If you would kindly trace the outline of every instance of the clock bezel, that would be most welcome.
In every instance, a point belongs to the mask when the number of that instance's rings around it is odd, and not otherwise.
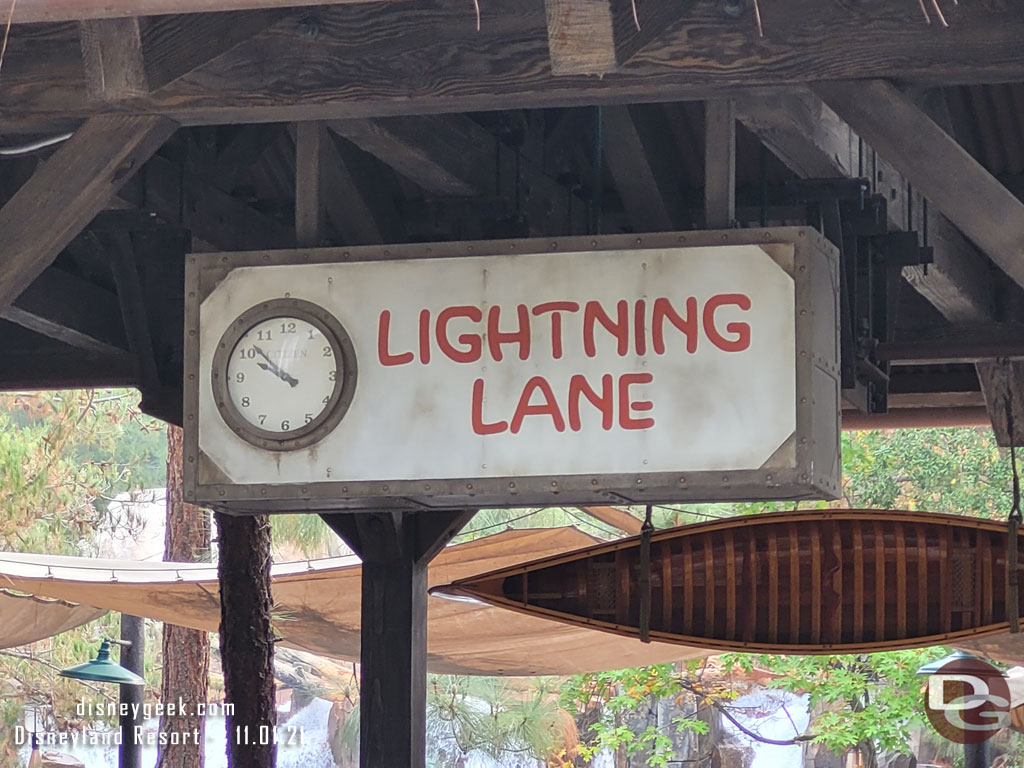
[[[284,452],[303,449],[320,442],[335,429],[348,410],[354,396],[357,378],[357,366],[353,343],[348,333],[337,319],[324,308],[312,302],[288,297],[264,301],[244,311],[230,324],[221,337],[212,360],[211,382],[215,404],[223,420],[235,434],[253,446],[267,450]],[[307,322],[317,328],[331,346],[336,359],[341,368],[327,406],[310,422],[288,432],[275,432],[262,429],[248,421],[235,405],[228,390],[227,371],[231,356],[242,337],[258,324],[280,318],[293,318]]]

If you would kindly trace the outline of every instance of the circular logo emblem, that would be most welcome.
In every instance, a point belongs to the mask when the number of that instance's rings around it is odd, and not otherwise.
[[[925,707],[928,719],[937,732],[946,739],[960,744],[978,744],[994,736],[1000,729],[1009,724],[1010,696],[1007,682],[1000,671],[981,659],[961,658],[949,662],[928,678],[925,694]]]

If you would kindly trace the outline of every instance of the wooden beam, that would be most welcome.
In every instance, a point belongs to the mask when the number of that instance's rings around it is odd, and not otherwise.
[[[127,180],[163,144],[177,126],[166,118],[151,116],[112,116],[93,117],[61,146],[0,211],[0,309],[6,308],[49,266],[59,253],[88,223]]]
[[[403,238],[404,226],[393,203],[379,181],[379,165],[374,168],[374,158],[363,152],[346,140],[332,134],[320,147],[324,154],[323,187],[327,216],[346,244],[357,245],[385,243],[391,238]]]
[[[832,83],[815,85],[815,91],[881,155],[891,162],[902,175],[940,210],[1017,284],[1024,287],[1024,204],[1018,199],[908,97],[887,82],[877,80],[861,83]]]
[[[494,168],[479,160],[494,151],[495,138],[469,118],[449,116],[419,116],[415,117],[332,121],[328,127],[363,150],[377,157],[430,194],[449,196],[478,196],[494,184]]]
[[[641,531],[643,522],[626,511],[608,506],[588,506],[586,507],[576,507],[582,512],[629,535],[638,535]]]
[[[906,229],[909,223],[920,232],[927,229],[927,244],[933,248],[933,263],[926,267],[908,267],[902,272],[909,283],[953,323],[987,322],[993,319],[991,269],[979,253],[934,206],[926,208],[920,190],[912,189],[907,180],[885,158],[878,156],[821,98],[803,89],[770,96],[748,96],[737,101],[738,118],[784,163],[800,177],[821,178],[837,176],[870,178],[873,189],[886,197],[891,228]]]
[[[113,101],[141,97],[160,89],[232,50],[236,46],[265,30],[283,16],[281,11],[247,11],[232,13],[220,12],[189,16],[181,15],[146,18],[132,17],[89,19],[81,22],[80,33],[86,84],[90,93],[104,100]]]
[[[614,71],[671,30],[693,6],[693,1],[675,0],[545,0],[549,51],[552,75],[601,75]]]
[[[975,363],[1003,358],[1024,358],[1024,325],[1013,323],[988,323],[968,325],[953,325],[915,329],[893,342],[880,344],[876,351],[877,359],[899,365],[942,365]]]
[[[227,124],[353,118],[502,109],[724,98],[740,90],[773,86],[795,86],[822,80],[893,77],[917,85],[1024,80],[1024,15],[1002,12],[980,4],[961,4],[948,30],[924,24],[906,4],[884,0],[862,0],[853,10],[809,0],[772,0],[771,34],[762,39],[748,16],[733,19],[721,13],[720,3],[700,2],[655,45],[638,53],[627,65],[603,77],[554,77],[550,70],[546,14],[541,3],[507,5],[483,4],[483,24],[477,33],[475,15],[459,3],[443,3],[417,14],[401,3],[367,3],[318,8],[317,35],[300,23],[281,23],[189,76],[131,106],[149,114],[166,114],[185,124]],[[123,104],[106,104],[84,92],[78,38],[69,40],[68,29],[55,24],[51,29],[14,30],[4,65],[4,88],[0,89],[0,131],[57,125],[68,118],[121,110]]]
[[[22,343],[15,345],[6,342],[0,346],[0,390],[11,391],[30,389],[63,389],[117,387],[133,387],[136,383],[131,357],[125,354],[105,355],[74,348],[39,336],[31,346]],[[7,323],[0,322],[0,338],[9,339],[12,331],[21,330]]]
[[[321,517],[362,559],[360,756],[359,767],[403,766],[425,768],[426,686],[427,639],[426,635],[428,563],[473,516],[471,511],[333,514]]]
[[[179,223],[191,230],[196,238],[219,250],[242,250],[260,248],[289,248],[295,245],[293,228],[257,210],[245,202],[203,180],[185,175],[180,166],[161,157],[154,157],[145,167],[139,197],[131,201],[140,208],[154,212],[167,222]]]
[[[720,229],[731,228],[735,222],[736,138],[736,122],[734,101],[727,100],[708,100],[705,105],[705,224],[708,229]]]
[[[637,232],[666,231],[684,228],[687,207],[682,195],[679,169],[671,167],[669,148],[670,132],[666,126],[659,133],[651,123],[656,117],[651,107],[642,105],[630,107],[619,106],[607,107],[602,110],[604,141],[604,160],[615,181],[616,189]]]
[[[176,14],[210,14],[221,11],[235,11],[291,8],[305,6],[310,7],[348,3],[367,2],[371,0],[218,0],[215,4],[204,0],[18,0],[12,18],[15,24],[156,16]],[[384,0],[389,3],[398,0]]]
[[[316,122],[306,122],[295,125],[296,162],[295,225],[297,247],[317,247],[324,244],[324,205],[322,188],[323,144],[331,140],[326,136],[323,124]]]
[[[0,313],[3,319],[76,348],[99,355],[127,357],[128,346],[115,295],[96,285],[76,277],[65,271],[51,267],[47,269],[16,298],[15,302]]]
[[[512,200],[518,214],[525,218],[533,232],[548,234],[572,233],[572,204],[570,191],[545,173],[540,160],[518,152],[465,114],[439,116],[394,118],[353,123],[349,121],[328,123],[333,130],[428,191],[439,195],[478,196],[489,193]]]
[[[988,413],[998,446],[1009,447],[1012,443],[1018,447],[1024,446],[1024,361],[1015,360],[978,366],[978,374]],[[1007,416],[1011,411],[1013,419],[1012,435]]]

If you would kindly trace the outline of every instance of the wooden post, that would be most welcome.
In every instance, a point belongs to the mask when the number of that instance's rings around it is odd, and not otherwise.
[[[360,768],[402,767],[425,768],[427,564],[470,518],[474,512],[407,512],[391,511],[324,515],[323,519],[362,559],[360,747]]]
[[[136,728],[144,725],[140,707],[143,705],[144,686],[120,685],[119,702],[126,709],[119,718],[122,740],[119,750],[118,768],[141,768],[142,762],[141,743],[137,740],[138,736]],[[122,646],[119,659],[121,666],[141,676],[144,676],[145,634],[145,619],[121,613],[120,622],[120,632],[121,640],[132,644],[127,646]]]
[[[733,100],[710,100],[706,102],[705,123],[705,219],[707,229],[717,229],[732,228],[735,218],[735,181],[736,177],[735,154],[735,109]]]
[[[316,247],[323,244],[324,209],[321,190],[322,166],[322,143],[327,139],[323,125],[318,122],[299,122],[295,128],[296,167],[295,224],[296,240],[298,247]]]

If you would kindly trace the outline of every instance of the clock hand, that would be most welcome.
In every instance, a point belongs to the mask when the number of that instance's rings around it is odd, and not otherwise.
[[[254,344],[253,347],[257,353],[265,359],[268,363],[256,363],[259,367],[274,374],[279,378],[287,383],[293,388],[299,384],[298,380],[283,370],[271,360],[271,359],[258,345]]]

